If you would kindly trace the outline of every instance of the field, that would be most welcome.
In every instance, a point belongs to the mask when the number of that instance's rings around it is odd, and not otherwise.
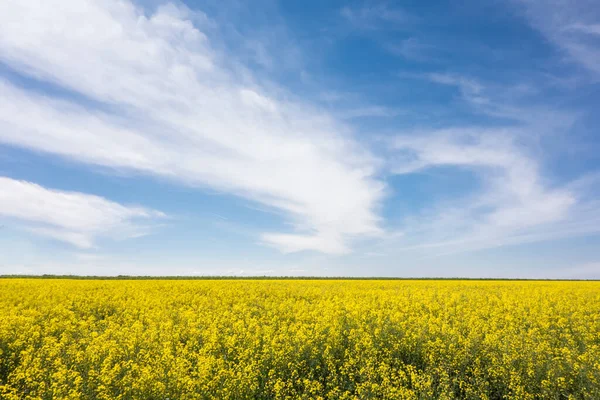
[[[0,399],[407,399],[600,399],[600,282],[375,280],[112,280],[0,279]]]

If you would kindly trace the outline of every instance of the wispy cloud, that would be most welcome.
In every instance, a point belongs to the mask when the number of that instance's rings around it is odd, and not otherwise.
[[[67,99],[49,98],[4,82],[0,86],[0,140],[5,143],[56,154],[85,163],[130,170],[163,177],[189,185],[211,188],[238,195],[284,212],[294,226],[294,232],[262,234],[262,240],[285,251],[314,250],[330,253],[349,252],[348,239],[381,233],[376,210],[386,187],[374,177],[378,161],[355,142],[347,127],[326,114],[296,99],[271,83],[262,83],[222,48],[216,48],[207,34],[191,22],[188,10],[170,5],[162,6],[152,15],[126,1],[8,1],[0,4],[0,59],[6,64],[35,78],[62,86],[119,111],[115,113],[90,109]]]
[[[445,73],[432,73],[411,76],[417,78],[426,79],[435,83],[457,88],[461,98],[475,112],[499,119],[510,120],[536,134],[554,132],[564,130],[573,124],[578,116],[576,112],[557,108],[547,101],[540,101],[538,92],[541,88],[525,83],[508,84],[502,83],[494,83],[459,74]],[[538,132],[542,129],[546,132]]]
[[[429,132],[416,132],[396,137],[392,143],[396,158],[392,165],[394,174],[414,174],[438,168],[458,168],[471,171],[480,182],[480,188],[472,193],[466,193],[458,198],[438,202],[419,215],[407,216],[399,229],[404,234],[399,238],[390,239],[395,250],[418,250],[430,249],[427,254],[444,254],[555,239],[600,232],[600,206],[588,197],[592,187],[589,180],[557,187],[549,186],[541,171],[539,161],[520,144],[519,136],[509,130],[503,129],[461,128]]]
[[[565,53],[568,60],[576,63],[588,70],[596,82],[600,77],[600,8],[595,0],[576,0],[568,2],[557,0],[544,1],[538,0],[516,0],[517,4],[522,8],[531,25],[546,37],[552,43]]]
[[[375,30],[385,28],[406,29],[407,25],[415,23],[415,17],[400,8],[391,6],[386,3],[376,3],[366,2],[364,5],[351,7],[351,6],[344,7],[339,11],[344,18],[357,29],[364,30]]]
[[[80,248],[90,248],[94,246],[95,239],[99,237],[125,238],[138,236],[148,233],[152,221],[164,217],[163,213],[139,207],[129,207],[113,202],[101,197],[75,192],[70,192],[48,189],[29,182],[0,177],[0,216],[5,222],[32,233],[69,243]]]
[[[402,110],[381,106],[363,106],[365,107],[353,108],[349,109],[338,113],[341,118],[346,119],[350,119],[368,117],[395,117],[402,114],[403,112]]]
[[[411,38],[404,39],[397,42],[384,44],[384,48],[389,52],[395,55],[400,56],[406,59],[420,62],[431,61],[435,58],[432,55],[435,49],[434,47],[423,42],[415,37],[409,37]]]
[[[597,175],[591,174],[571,182],[557,182],[544,174],[545,153],[538,148],[540,142],[555,139],[570,132],[579,114],[566,108],[559,109],[543,98],[544,87],[530,85],[526,83],[506,84],[492,83],[464,75],[448,73],[431,73],[411,76],[458,89],[461,100],[475,112],[495,121],[493,126],[485,124],[478,126],[469,125],[446,129],[425,129],[400,135],[392,142],[392,172],[399,174],[414,174],[438,169],[459,169],[469,171],[479,183],[479,190],[435,203],[420,215],[408,215],[400,229],[404,235],[399,239],[390,239],[398,250],[398,242],[404,243],[406,250],[437,248],[428,254],[442,254],[570,237],[600,232],[600,207],[593,194]]]
[[[588,24],[576,23],[566,27],[565,30],[568,31],[579,32],[592,35],[600,35],[600,23],[592,24]]]
[[[514,144],[513,140],[506,131],[485,131],[460,129],[437,132],[430,134],[406,137],[396,137],[393,147],[410,160],[398,159],[395,171],[399,173],[410,173],[433,167],[451,166],[475,169],[479,171],[479,176],[486,182],[485,194],[470,205],[483,210],[483,221],[499,227],[528,226],[555,220],[562,218],[567,210],[575,201],[568,192],[544,188],[536,162],[521,152]]]

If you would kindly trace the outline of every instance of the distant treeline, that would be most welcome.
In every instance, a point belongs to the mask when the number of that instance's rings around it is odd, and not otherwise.
[[[60,279],[83,280],[387,280],[424,280],[428,281],[445,280],[494,281],[598,281],[598,279],[547,279],[539,278],[535,279],[531,278],[478,278],[456,277],[452,278],[444,277],[366,277],[316,276],[138,276],[126,275],[108,276],[86,275],[60,275],[44,274],[42,275],[0,275],[0,279]]]

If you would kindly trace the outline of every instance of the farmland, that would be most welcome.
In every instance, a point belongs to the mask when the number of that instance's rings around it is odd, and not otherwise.
[[[5,399],[441,399],[600,399],[600,282],[413,280],[118,280],[0,279],[0,398]]]

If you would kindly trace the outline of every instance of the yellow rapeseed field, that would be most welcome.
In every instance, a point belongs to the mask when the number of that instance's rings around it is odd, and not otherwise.
[[[600,399],[600,282],[324,280],[114,280],[0,279],[0,399],[477,399]]]

